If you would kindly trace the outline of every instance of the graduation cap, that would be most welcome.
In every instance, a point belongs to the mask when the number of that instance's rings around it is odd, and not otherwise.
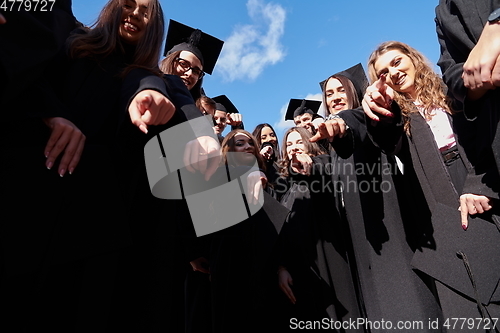
[[[164,55],[165,56],[177,51],[189,51],[196,55],[200,60],[203,66],[203,71],[211,75],[214,68],[224,43],[223,41],[205,33],[198,29],[195,29],[170,19],[166,40]]]
[[[226,95],[220,95],[212,98],[216,103],[216,110],[223,111],[227,113],[239,113],[237,109],[234,105],[228,98]]]
[[[369,84],[369,83],[362,65],[359,63],[343,71],[334,74],[334,76],[341,75],[349,79],[353,84],[359,99],[360,100],[363,98],[365,91]],[[327,79],[319,83],[323,92]]]
[[[321,101],[301,99],[291,99],[289,103],[287,111],[285,116],[285,120],[294,120],[294,118],[305,113],[308,113],[314,116],[312,117],[319,116],[317,113],[322,102]]]

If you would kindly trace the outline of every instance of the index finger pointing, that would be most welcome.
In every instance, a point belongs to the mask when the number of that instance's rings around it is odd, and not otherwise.
[[[466,202],[461,198],[460,202],[460,206],[459,209],[461,213],[461,224],[464,231],[467,230],[468,226],[468,210]]]

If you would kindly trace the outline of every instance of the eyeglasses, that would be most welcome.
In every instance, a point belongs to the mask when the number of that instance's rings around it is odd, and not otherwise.
[[[198,77],[198,79],[201,79],[205,74],[200,68],[196,67],[192,67],[190,62],[184,59],[180,58],[176,58],[176,60],[180,66],[184,71],[185,72],[191,70],[194,75]]]

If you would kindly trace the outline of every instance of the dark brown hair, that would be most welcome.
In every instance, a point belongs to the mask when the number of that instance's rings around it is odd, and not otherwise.
[[[266,123],[260,123],[262,124],[258,124],[253,131],[252,135],[256,138],[258,146],[258,147],[262,147],[261,134],[264,127],[268,127],[274,132],[276,139],[276,149],[278,150],[277,152],[279,155],[279,143],[278,138],[276,132],[272,126],[270,124]]]
[[[216,106],[216,102],[211,98],[205,95],[201,95],[196,101],[195,104],[202,113],[204,109],[202,103],[204,103],[213,107],[215,111]]]
[[[288,135],[292,132],[298,132],[300,135],[303,141],[305,153],[312,157],[313,156],[317,156],[322,154],[326,154],[325,150],[319,145],[315,142],[310,142],[309,140],[313,135],[306,129],[302,127],[292,127],[286,131],[283,139],[282,150],[282,158],[279,164],[280,169],[279,172],[281,176],[285,177],[289,177],[289,171],[290,161],[288,157],[286,144]]]
[[[164,58],[160,63],[159,67],[162,72],[166,74],[176,75],[175,72],[176,60],[179,56],[182,50],[177,51],[173,52]],[[195,101],[199,99],[202,95],[201,90],[203,79],[204,78],[200,78],[190,91],[192,96]]]
[[[259,153],[257,142],[256,138],[252,134],[245,130],[241,129],[235,129],[228,133],[225,137],[221,144],[222,148],[223,161],[228,164],[235,165],[234,161],[228,161],[228,152],[235,152],[235,136],[238,134],[243,134],[249,137],[253,141],[254,145],[254,155],[257,159],[258,165],[261,170],[265,171],[265,164],[262,157]]]
[[[120,37],[119,32],[123,7],[126,0],[110,0],[102,9],[96,22],[89,28],[85,34],[75,34],[70,37],[69,42],[69,54],[71,58],[91,57],[97,60],[102,60],[115,52],[119,52],[125,55],[125,49]],[[159,57],[164,34],[164,20],[162,8],[158,0],[149,0],[148,9],[148,16],[149,20],[143,36],[136,45],[132,63],[130,65],[136,67],[143,67],[149,69],[157,69],[158,65]]]
[[[329,107],[326,101],[326,86],[330,79],[338,79],[342,85],[345,90],[347,98],[347,109],[355,109],[361,105],[357,95],[356,89],[350,79],[342,75],[334,74],[329,77],[325,82],[323,86],[323,90],[322,95],[323,103],[325,106],[325,116],[331,114]]]

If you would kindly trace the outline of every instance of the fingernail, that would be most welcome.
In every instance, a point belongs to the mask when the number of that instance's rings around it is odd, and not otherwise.
[[[462,228],[465,232],[467,229],[467,225],[463,224],[462,223]]]
[[[63,177],[65,173],[65,169],[61,169],[59,173],[60,177]]]
[[[71,176],[74,170],[74,168],[70,168],[69,171],[69,173]]]
[[[52,168],[53,164],[53,162],[48,162],[50,163],[46,164],[47,169],[50,170]]]
[[[48,158],[48,157],[50,153],[51,152],[45,152],[45,157]]]

